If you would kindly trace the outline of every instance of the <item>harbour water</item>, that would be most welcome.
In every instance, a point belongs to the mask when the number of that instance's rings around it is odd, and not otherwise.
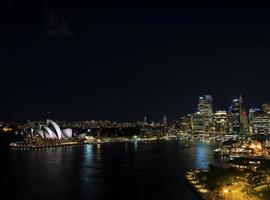
[[[197,200],[197,198],[185,183],[184,178],[184,173],[191,168],[207,168],[209,164],[215,164],[216,162],[213,156],[213,151],[217,145],[204,142],[191,142],[187,148],[182,141],[176,140],[171,141],[162,141],[117,143],[93,144],[80,147],[70,147],[41,150],[21,151],[9,149],[2,150],[1,155],[1,169],[0,192],[8,199],[25,199],[29,200],[40,199],[60,200],[73,199],[92,200],[107,199],[130,200],[134,199],[147,200],[151,199],[160,200]]]

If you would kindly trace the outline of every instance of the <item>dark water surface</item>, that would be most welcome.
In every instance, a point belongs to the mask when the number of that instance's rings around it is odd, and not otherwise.
[[[190,148],[183,148],[183,144],[179,141],[174,141],[165,141],[142,143],[127,143],[97,144],[80,147],[59,148],[46,150],[26,151],[7,150],[1,152],[1,177],[0,184],[1,199],[25,199],[29,200],[40,199],[81,199],[86,200],[107,199],[130,200],[134,199],[149,200],[198,200],[185,183],[183,177],[186,170],[190,168],[207,168],[209,164],[215,163],[212,152],[216,145],[202,142],[191,143]]]

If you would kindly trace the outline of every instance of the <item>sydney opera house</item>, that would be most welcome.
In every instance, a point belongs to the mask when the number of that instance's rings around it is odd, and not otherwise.
[[[45,125],[40,125],[39,129],[32,130],[32,135],[34,136],[38,136],[42,138],[51,139],[59,140],[63,139],[72,138],[72,129],[69,128],[61,130],[58,124],[52,120],[48,119],[47,120]]]

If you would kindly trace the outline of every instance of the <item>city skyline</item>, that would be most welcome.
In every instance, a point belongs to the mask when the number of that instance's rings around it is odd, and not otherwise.
[[[171,200],[175,199],[192,200],[270,200],[270,7],[270,3],[213,0],[205,1],[144,1],[111,0],[99,1],[57,1],[47,0],[33,1],[13,0],[3,2],[1,30],[0,61],[0,154],[2,174],[0,181],[2,199],[53,200],[60,199],[101,200],[105,199],[130,200]]]
[[[242,108],[244,112],[248,115],[254,112],[264,112],[269,114],[270,113],[269,108],[270,110],[270,102],[264,101],[258,106],[247,106],[242,95],[241,96],[240,94],[238,98],[232,98],[227,108],[222,108],[222,107],[215,104],[215,98],[210,94],[206,94],[197,97],[196,101],[193,102],[193,109],[188,112],[181,115],[180,114],[175,118],[171,118],[173,117],[169,115],[169,121],[177,121],[181,119],[181,117],[187,116],[187,115],[199,113],[203,115],[207,115],[204,117],[208,117],[213,116],[217,113],[224,112],[228,113],[231,112],[232,106],[235,101],[239,100],[243,106]],[[148,123],[152,122],[163,123],[165,120],[167,124],[167,113],[159,113],[159,118],[153,118],[150,113],[150,115],[143,115],[139,117],[141,118],[129,120],[123,116],[122,116],[124,120],[108,119],[109,118],[101,119],[94,118],[78,119],[58,119],[56,120],[65,121],[89,121],[93,120],[96,121],[100,121],[125,122],[143,122],[148,121]],[[34,119],[29,119],[31,118],[20,120],[16,120],[12,122],[34,121],[42,121],[46,118],[54,117],[52,116],[54,115],[50,112],[46,112],[42,114],[40,114],[41,117]],[[3,120],[3,122],[8,122],[8,120]],[[208,106],[208,100],[210,104]]]

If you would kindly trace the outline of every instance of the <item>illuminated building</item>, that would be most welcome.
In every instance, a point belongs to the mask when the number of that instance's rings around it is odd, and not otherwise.
[[[212,118],[213,114],[213,100],[211,95],[204,95],[206,96],[199,97],[198,110],[201,114],[201,115],[206,116],[211,116]]]
[[[199,112],[195,113],[194,112],[192,122],[193,132],[199,134],[205,133],[205,128],[204,119],[203,115]]]
[[[213,120],[215,127],[216,131],[223,134],[227,133],[228,129],[228,119],[227,112],[225,111],[218,111],[214,113],[214,117]]]
[[[143,119],[143,123],[146,124],[147,124],[147,119],[146,115]]]
[[[243,134],[248,132],[248,121],[247,114],[243,108],[243,100],[241,96],[240,95],[239,99],[233,99],[232,103],[229,109],[229,120],[230,132],[233,134]]]
[[[205,95],[201,97],[199,97],[198,110],[198,111],[203,118],[205,131],[207,132],[210,128],[213,118],[213,99],[211,95]]]
[[[270,114],[270,104],[268,101],[267,103],[263,103],[262,106],[262,111],[268,114]]]
[[[183,116],[179,119],[181,120],[178,120],[176,124],[176,128],[177,128],[182,132],[188,133],[192,133],[193,127],[192,129],[193,125],[193,119],[192,114],[188,114],[187,116]]]
[[[5,132],[10,132],[14,129],[8,127],[4,127],[2,130]]]
[[[249,120],[249,133],[252,134],[253,134],[253,130],[252,126],[253,120],[256,115],[256,113],[260,112],[260,109],[256,108],[251,108],[250,107],[248,116]]]
[[[165,115],[163,118],[163,125],[166,126],[168,125],[167,118]]]
[[[72,129],[69,128],[61,130],[57,123],[49,119],[47,119],[47,121],[46,125],[43,125],[41,124],[39,129],[33,130],[33,134],[37,135],[42,138],[51,139],[56,139],[60,140],[64,138],[71,138],[72,136]]]
[[[267,113],[263,112],[258,112],[258,110],[255,114],[254,112],[254,116],[251,122],[252,132],[254,134],[269,134],[270,132],[270,122],[269,115]]]
[[[240,117],[241,121],[242,129],[242,134],[246,134],[249,133],[248,122],[248,115],[246,111],[244,109],[241,114],[241,119]]]
[[[250,124],[251,124],[253,120],[256,115],[256,113],[257,113],[261,110],[257,108],[250,108],[249,111],[249,120]]]
[[[233,99],[232,105],[231,106],[229,110],[229,116],[230,128],[230,132],[234,134],[239,134],[240,132],[241,127],[240,124],[240,120],[241,104],[239,100],[240,99]]]

